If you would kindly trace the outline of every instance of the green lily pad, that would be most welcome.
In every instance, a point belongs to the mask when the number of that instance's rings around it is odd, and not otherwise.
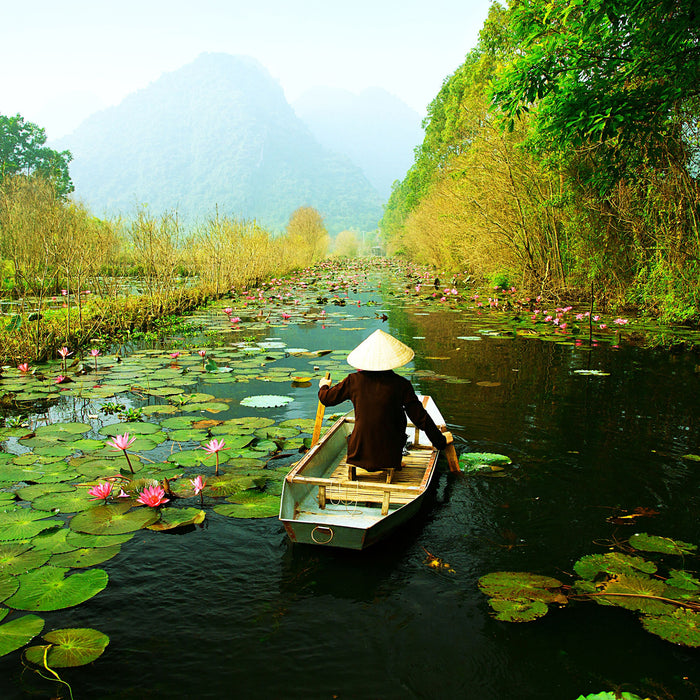
[[[192,424],[197,420],[194,416],[178,416],[165,419],[160,422],[161,427],[164,428],[175,430],[191,428]]]
[[[45,623],[43,619],[35,615],[26,615],[6,623],[0,626],[0,657],[1,657],[24,646],[42,631]]]
[[[668,588],[663,582],[640,574],[619,574],[612,580],[606,583],[603,590],[598,591],[601,595],[594,600],[598,603],[612,605],[653,615],[661,615],[673,612],[676,606],[656,599],[667,597]]]
[[[548,611],[548,607],[546,603],[540,600],[492,598],[487,602],[496,613],[493,618],[503,621],[510,622],[526,622],[534,620],[545,615]]]
[[[53,566],[61,567],[80,568],[87,568],[101,563],[110,559],[119,553],[121,546],[117,544],[108,547],[92,548],[80,548],[69,552],[52,555],[49,563]]]
[[[206,515],[205,511],[191,507],[186,508],[164,508],[161,512],[161,518],[157,521],[148,527],[149,530],[162,531],[190,525],[199,524],[203,522]]]
[[[681,644],[692,647],[700,647],[700,612],[679,608],[669,614],[659,615],[644,615],[641,619],[642,624],[646,630],[666,640],[676,644]]]
[[[95,535],[69,530],[67,537],[67,542],[75,548],[112,547],[112,546],[122,544],[130,540],[135,536],[135,532],[124,533],[119,535]]]
[[[93,506],[95,502],[90,500],[90,496],[85,488],[75,489],[71,492],[65,492],[51,493],[38,497],[32,502],[32,506],[40,510],[49,511],[58,511],[64,513],[75,513],[83,511]]]
[[[624,691],[618,692],[608,692],[607,691],[598,693],[586,695],[586,696],[581,695],[575,700],[645,700],[636,694]]]
[[[215,512],[228,517],[245,518],[261,518],[277,516],[279,512],[279,498],[274,495],[259,491],[246,491],[228,498],[229,503],[218,505],[214,507]]]
[[[200,442],[208,438],[208,434],[206,430],[191,428],[187,428],[177,429],[172,431],[169,436],[170,439],[177,442],[184,442],[193,441]]]
[[[36,484],[22,488],[17,491],[17,495],[23,500],[28,501],[33,501],[34,499],[49,493],[68,492],[74,490],[73,485],[62,483],[56,483],[52,484]]]
[[[108,580],[107,573],[99,568],[66,576],[68,569],[48,565],[19,576],[19,590],[5,602],[10,607],[21,610],[42,611],[50,611],[74,606],[86,601],[94,596],[106,587]]]
[[[161,429],[159,425],[152,423],[137,421],[139,422],[132,422],[111,424],[102,426],[98,432],[103,435],[113,437],[127,433],[131,437],[139,435],[149,435],[157,432]]]
[[[687,572],[682,570],[672,570],[668,573],[672,575],[666,580],[666,584],[675,588],[687,591],[696,591],[700,590],[700,581]]]
[[[72,551],[78,547],[68,543],[67,538],[71,531],[66,527],[57,527],[50,530],[46,530],[40,533],[31,540],[35,550],[45,551],[50,554],[62,553]]]
[[[0,602],[4,601],[15,593],[19,586],[19,582],[16,577],[9,575],[0,576]]]
[[[57,523],[62,525],[62,521],[56,520],[46,520],[53,514],[48,512],[41,512],[27,508],[21,508],[11,511],[6,511],[0,512],[0,541],[6,541],[22,539],[30,539],[42,531],[54,527]]]
[[[669,538],[652,535],[645,533],[638,533],[630,537],[629,542],[631,546],[642,551],[657,552],[665,554],[688,555],[694,553],[697,549],[696,545]]]
[[[502,571],[491,573],[481,577],[478,582],[479,588],[487,595],[492,597],[516,601],[530,600],[535,601],[566,603],[566,599],[561,593],[549,589],[559,589],[563,584],[558,580],[552,577],[523,572],[515,572]]]
[[[601,573],[614,575],[641,572],[651,574],[655,572],[657,567],[654,563],[638,557],[631,556],[616,552],[611,552],[603,554],[584,555],[574,565],[574,570],[581,578],[592,581]]]
[[[70,522],[70,528],[75,531],[99,535],[107,534],[112,535],[135,531],[148,526],[157,520],[158,514],[155,509],[147,508],[141,508],[130,510],[132,503],[116,503],[118,504],[96,506],[73,517]]]
[[[78,435],[84,434],[92,430],[89,424],[74,422],[70,423],[61,423],[49,425],[39,426],[34,430],[36,436],[43,437],[50,437],[57,440],[71,439]]]
[[[109,637],[103,633],[91,628],[56,629],[43,635],[43,639],[50,644],[46,656],[46,665],[50,668],[76,667],[90,663],[97,659],[102,654],[109,643]],[[46,645],[29,647],[26,651],[26,658],[30,662],[43,667],[45,655]]]
[[[217,477],[208,477],[205,489],[205,494],[216,498],[229,496],[250,489],[257,488],[261,485],[261,481],[259,477],[244,475],[223,474],[225,475]]]
[[[245,398],[240,401],[241,405],[249,407],[260,408],[265,408],[280,407],[288,404],[294,401],[293,397],[274,395],[259,395],[257,396],[250,396]]]
[[[27,544],[4,544],[0,546],[0,575],[14,575],[21,574],[44,565],[48,560],[50,556],[50,552],[43,551],[34,549],[30,549],[31,545]]]
[[[484,453],[477,452],[473,453],[464,453],[459,456],[459,462],[464,472],[493,471],[497,471],[502,470],[503,466],[511,464],[512,460],[508,456],[494,453]]]

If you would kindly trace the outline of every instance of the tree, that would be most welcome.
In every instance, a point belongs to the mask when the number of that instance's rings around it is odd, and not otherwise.
[[[68,165],[72,158],[70,151],[56,151],[46,146],[46,137],[44,129],[30,122],[26,122],[19,114],[13,117],[0,115],[0,181],[6,177],[17,174],[29,175],[40,175],[51,181],[60,197],[64,198],[75,189],[69,175]]]
[[[334,254],[339,257],[349,257],[347,258],[357,257],[360,243],[356,232],[349,230],[343,230],[336,236],[333,248]]]
[[[312,263],[324,257],[328,249],[330,239],[322,218],[319,212],[312,207],[305,206],[297,209],[292,213],[287,228],[287,233],[290,240],[298,249],[304,264]]]
[[[643,163],[653,163],[666,159],[669,138],[677,143],[677,157],[688,162],[694,153],[686,138],[688,126],[696,125],[700,103],[700,13],[696,0],[513,0],[510,22],[520,50],[494,85],[493,97],[496,104],[512,119],[527,111],[534,112],[538,138],[534,141],[543,150],[596,148],[599,165],[614,169],[614,179]]]

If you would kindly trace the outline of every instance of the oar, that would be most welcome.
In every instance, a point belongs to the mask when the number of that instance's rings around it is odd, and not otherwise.
[[[447,444],[443,451],[447,460],[448,466],[451,472],[461,472],[459,463],[451,432],[445,432],[444,435],[447,441]]]
[[[325,409],[325,406],[319,400],[315,421],[314,428],[312,436],[311,447],[313,447],[318,441],[320,437],[321,427]],[[330,380],[330,372],[325,372],[325,378]]]

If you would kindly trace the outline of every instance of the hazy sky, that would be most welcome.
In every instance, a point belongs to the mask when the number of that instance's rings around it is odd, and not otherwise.
[[[17,114],[46,128],[49,141],[71,130],[85,117],[100,108],[119,103],[126,95],[147,86],[163,73],[181,68],[205,51],[253,56],[261,63],[282,86],[290,103],[312,86],[342,87],[356,93],[369,86],[383,87],[424,116],[426,106],[436,94],[444,78],[455,70],[475,43],[492,0],[245,0],[34,0],[29,4],[2,0],[0,34],[0,114]]]

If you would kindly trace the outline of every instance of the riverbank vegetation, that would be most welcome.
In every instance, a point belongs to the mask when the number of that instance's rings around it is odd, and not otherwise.
[[[623,306],[636,306],[666,321],[700,321],[700,140],[699,35],[690,0],[655,0],[651,4],[625,0],[614,3],[535,0],[511,3],[509,10],[494,2],[475,49],[446,81],[429,107],[423,142],[406,177],[395,185],[380,225],[389,251],[442,268],[517,286],[533,293],[570,299],[593,296]]]
[[[176,213],[152,214],[147,207],[139,208],[131,220],[104,221],[93,216],[83,205],[66,199],[51,178],[37,172],[6,175],[0,186],[0,256],[3,317],[0,326],[0,365],[51,358],[61,345],[75,348],[153,328],[166,317],[182,314],[221,296],[310,264],[326,255],[329,240],[322,218],[313,208],[303,207],[294,212],[284,235],[274,235],[254,222],[215,215],[191,228],[183,229]]]

